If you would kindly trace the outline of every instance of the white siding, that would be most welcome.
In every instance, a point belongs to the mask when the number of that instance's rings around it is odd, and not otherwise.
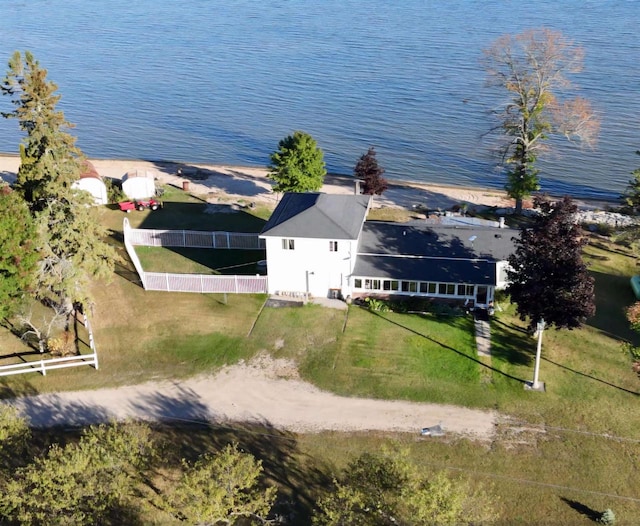
[[[327,297],[330,289],[343,289],[355,263],[357,241],[301,238],[291,238],[294,242],[294,250],[283,250],[283,237],[266,237],[267,270],[269,289],[269,294],[284,293],[302,295],[307,293],[317,297]],[[337,241],[337,251],[330,251],[330,241]]]
[[[498,261],[496,264],[496,289],[499,290],[504,289],[508,283],[506,274],[506,270],[509,266],[507,261]]]

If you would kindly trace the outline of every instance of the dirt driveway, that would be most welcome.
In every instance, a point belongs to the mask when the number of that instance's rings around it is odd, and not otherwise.
[[[285,361],[263,357],[250,363],[230,366],[211,376],[201,376],[181,381],[151,382],[139,385],[89,391],[67,392],[20,398],[7,402],[17,407],[37,427],[99,423],[113,419],[138,418],[152,420],[204,420],[221,423],[242,422],[268,423],[278,428],[300,433],[319,432],[324,430],[347,431],[377,430],[416,433],[424,427],[441,424],[446,433],[453,433],[488,441],[493,435],[497,418],[496,412],[475,410],[454,406],[342,397],[322,391],[298,378],[295,368]]]

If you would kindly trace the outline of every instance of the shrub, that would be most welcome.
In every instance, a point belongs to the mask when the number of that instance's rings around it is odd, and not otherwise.
[[[126,199],[126,197],[122,189],[122,185],[121,181],[109,178],[105,178],[104,181],[107,191],[108,203],[117,203]]]
[[[602,514],[597,520],[598,523],[607,526],[614,526],[616,521],[616,518],[614,512],[610,509],[606,509]]]
[[[382,312],[388,312],[390,309],[388,305],[382,300],[375,298],[369,297],[365,299],[365,303],[369,310],[373,311]]]
[[[62,357],[75,355],[76,353],[74,346],[74,339],[72,335],[69,331],[65,331],[59,338],[49,338],[47,341],[47,348],[53,356],[60,356]]]

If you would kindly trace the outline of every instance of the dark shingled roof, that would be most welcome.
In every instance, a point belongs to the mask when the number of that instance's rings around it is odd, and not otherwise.
[[[513,238],[518,236],[519,231],[510,229],[501,229],[489,227],[459,227],[428,225],[423,223],[397,224],[377,222],[365,222],[360,239],[357,259],[353,274],[357,276],[401,279],[415,281],[428,281],[496,285],[495,262],[506,259],[514,250]]]
[[[496,285],[495,263],[486,260],[452,259],[431,258],[425,257],[418,258],[398,257],[381,255],[369,256],[358,255],[353,275],[364,277],[387,278],[396,280],[462,283],[485,285]]]
[[[367,195],[341,195],[314,193],[285,193],[260,235],[267,237],[307,238],[326,239],[357,239],[365,219],[371,197]]]
[[[471,259],[477,258],[481,259],[504,260],[514,251],[513,238],[519,236],[519,230],[488,227],[456,227],[436,225],[415,222],[404,224],[367,221],[363,227],[358,249],[358,254],[380,254],[405,255]]]

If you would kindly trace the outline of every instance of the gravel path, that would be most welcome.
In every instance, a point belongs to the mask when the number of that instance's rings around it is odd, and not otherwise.
[[[251,363],[226,367],[214,376],[200,376],[182,381],[151,382],[140,385],[90,391],[67,392],[19,398],[8,402],[18,408],[34,427],[91,424],[116,419],[137,418],[151,420],[203,420],[220,423],[243,422],[267,423],[277,428],[301,433],[318,432],[325,430],[348,431],[376,430],[417,433],[423,428],[441,423],[445,432],[463,435],[482,440],[489,440],[493,435],[497,417],[495,412],[475,410],[455,406],[341,397],[321,390],[297,378],[296,370],[287,362],[264,357]]]

